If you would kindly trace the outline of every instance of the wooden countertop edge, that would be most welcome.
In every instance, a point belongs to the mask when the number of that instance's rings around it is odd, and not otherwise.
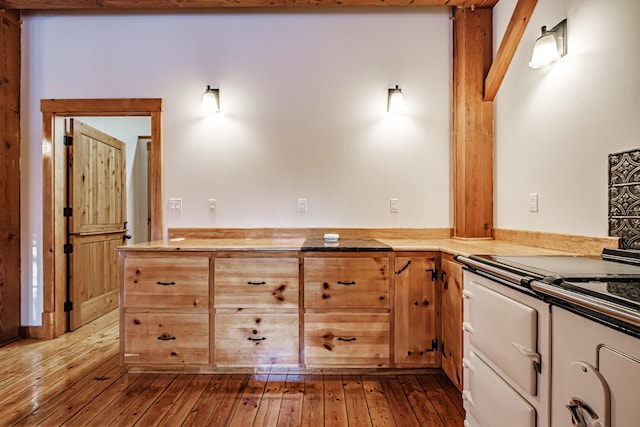
[[[453,237],[451,228],[168,228],[168,240],[144,243],[118,248],[124,251],[203,251],[207,252],[226,251],[299,251],[306,238],[320,238],[326,233],[339,233],[341,238],[362,239],[373,238],[389,245],[396,251],[439,251],[444,253],[465,255],[476,254],[548,255],[557,254],[599,256],[604,247],[619,247],[620,239],[616,237],[598,237],[528,231],[522,230],[494,229],[494,239],[468,239]]]

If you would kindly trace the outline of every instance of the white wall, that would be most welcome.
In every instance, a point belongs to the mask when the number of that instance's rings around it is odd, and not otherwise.
[[[608,206],[608,154],[640,147],[640,26],[638,22],[640,3],[636,0],[540,0],[537,6],[497,97],[495,114],[496,227],[598,236],[606,236],[608,231],[607,212]],[[553,27],[564,18],[568,19],[568,55],[550,68],[534,70],[528,67],[532,47],[542,25]],[[494,23],[497,39],[501,39],[515,4],[516,0],[502,0],[494,10]],[[539,213],[528,213],[528,193],[539,193]]]
[[[160,97],[164,99],[164,166],[165,196],[183,198],[183,213],[165,213],[165,227],[286,227],[297,226],[384,227],[451,227],[451,174],[450,155],[452,26],[447,8],[378,9],[264,12],[249,11],[212,14],[162,14],[68,15],[44,14],[28,15],[23,18],[22,229],[23,249],[23,325],[40,324],[42,231],[41,127],[40,98]],[[208,83],[221,88],[222,115],[203,117],[199,110],[200,96]],[[387,89],[398,84],[404,91],[408,112],[400,117],[386,114]],[[296,212],[296,199],[308,198],[308,214]],[[389,198],[400,198],[400,213],[389,213]],[[208,210],[208,198],[219,200],[215,214]]]

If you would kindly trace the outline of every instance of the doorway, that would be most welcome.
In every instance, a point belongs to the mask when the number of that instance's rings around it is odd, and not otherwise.
[[[67,329],[67,316],[65,312],[67,266],[64,250],[66,231],[64,214],[65,200],[66,166],[64,162],[64,150],[65,118],[89,116],[149,116],[151,120],[151,140],[149,154],[149,206],[150,240],[162,240],[163,220],[162,206],[163,194],[162,169],[162,120],[163,100],[156,98],[146,99],[55,99],[41,101],[41,109],[43,116],[43,283],[43,298],[42,329],[37,335],[43,338],[53,338],[64,334]]]

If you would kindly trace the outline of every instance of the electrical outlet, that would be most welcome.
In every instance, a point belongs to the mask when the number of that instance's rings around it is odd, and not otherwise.
[[[538,193],[530,193],[529,196],[529,212],[538,212],[539,207],[538,204]]]
[[[208,199],[209,208],[211,211],[215,211],[217,207],[217,199]]]
[[[297,201],[297,212],[300,213],[307,213],[307,199],[305,198],[299,198]]]
[[[391,198],[390,201],[390,212],[393,213],[398,213],[399,211],[399,199],[395,198]]]
[[[181,212],[182,210],[182,199],[180,198],[169,198],[168,201],[168,210],[172,212]]]

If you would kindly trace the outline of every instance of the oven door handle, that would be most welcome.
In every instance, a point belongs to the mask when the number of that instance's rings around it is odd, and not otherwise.
[[[470,332],[468,333],[474,334],[475,330],[472,326],[470,322],[463,322],[462,327],[463,331]]]
[[[538,353],[530,350],[515,342],[511,342],[511,345],[522,354],[527,357],[531,359],[535,369],[537,373],[541,373],[541,355]]]

